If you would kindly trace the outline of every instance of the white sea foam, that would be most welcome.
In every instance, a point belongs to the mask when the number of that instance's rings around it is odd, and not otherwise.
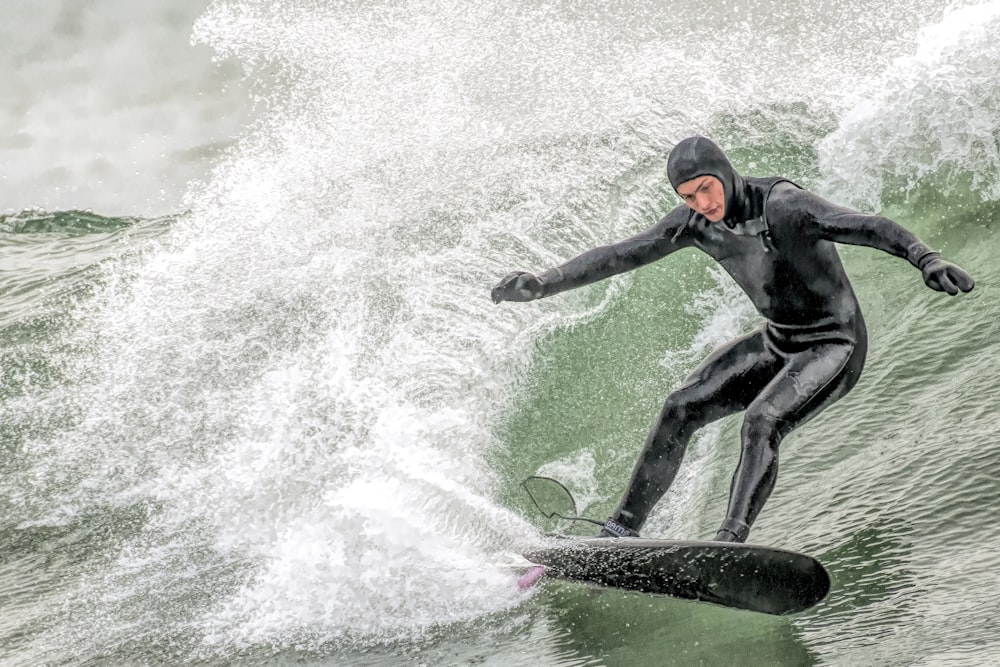
[[[886,199],[897,200],[908,198],[921,184],[953,192],[968,187],[983,200],[1000,200],[1000,87],[997,83],[997,73],[1000,69],[1000,43],[995,39],[1000,29],[1000,2],[987,2],[951,10],[941,21],[925,27],[917,37],[915,51],[900,58],[859,91],[860,101],[843,117],[838,128],[819,144],[819,158],[825,189],[842,201],[877,210]]]

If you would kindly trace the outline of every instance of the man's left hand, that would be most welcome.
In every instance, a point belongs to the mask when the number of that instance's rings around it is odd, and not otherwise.
[[[926,263],[922,268],[923,279],[926,285],[935,290],[945,292],[953,296],[960,292],[969,292],[975,287],[975,281],[969,274],[957,265],[944,261],[939,257],[935,257]]]

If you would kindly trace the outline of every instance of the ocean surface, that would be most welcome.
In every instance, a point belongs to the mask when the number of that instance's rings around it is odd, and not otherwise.
[[[284,0],[13,0],[0,29],[0,445],[0,664],[7,665],[928,665],[1000,664],[1000,418],[1000,262],[1000,1],[802,0],[571,2]],[[688,250],[626,275],[534,303],[492,305],[488,290],[507,271],[547,269],[588,249],[644,230],[678,202],[665,179],[666,154],[676,140],[694,133],[712,136],[747,175],[783,175],[837,202],[892,217],[975,276],[977,289],[956,299],[927,289],[908,263],[866,247],[840,249],[870,324],[867,370],[855,391],[784,441],[778,485],[752,533],[752,541],[810,553],[826,563],[834,582],[830,597],[812,610],[787,619],[549,581],[519,592],[510,559],[562,526],[542,521],[519,485],[530,474],[552,475],[571,487],[584,514],[602,519],[614,508],[661,403],[711,349],[759,323],[747,300],[707,257]],[[723,515],[739,445],[738,416],[700,431],[676,483],[645,526],[644,535],[683,539],[710,538]]]

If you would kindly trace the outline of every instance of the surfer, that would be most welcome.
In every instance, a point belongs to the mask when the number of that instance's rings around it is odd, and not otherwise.
[[[779,444],[787,434],[853,389],[863,369],[867,348],[867,332],[859,305],[834,243],[869,246],[903,258],[919,270],[927,287],[953,295],[974,289],[974,279],[961,268],[948,262],[905,228],[885,217],[868,215],[831,203],[783,178],[741,177],[720,148],[706,137],[691,137],[678,142],[668,157],[668,180],[683,202],[651,228],[623,241],[591,250],[538,275],[520,271],[507,274],[491,292],[493,302],[534,300],[586,285],[652,262],[683,248],[695,247],[711,256],[730,274],[765,319],[762,326],[715,350],[667,400],[642,450],[620,504],[604,525],[602,537],[636,536],[653,508],[674,481],[691,435],[702,426],[731,414],[745,411],[741,434],[741,455],[731,483],[727,514],[714,539],[743,543],[776,483]]]

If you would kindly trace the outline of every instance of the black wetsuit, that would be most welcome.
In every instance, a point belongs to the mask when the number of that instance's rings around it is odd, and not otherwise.
[[[667,169],[674,187],[697,176],[711,175],[721,179],[726,191],[726,218],[714,223],[682,204],[647,231],[615,244],[596,248],[538,276],[534,299],[582,286],[660,259],[682,248],[696,247],[717,260],[744,291],[766,321],[761,327],[714,351],[677,391],[669,396],[637,462],[628,489],[611,520],[636,532],[674,480],[690,437],[699,428],[722,417],[745,410],[741,435],[742,453],[732,481],[728,513],[715,539],[743,541],[775,485],[779,443],[789,432],[844,395],[856,384],[864,365],[868,338],[861,310],[834,243],[870,246],[903,258],[921,269],[929,286],[951,292],[972,290],[972,280],[961,269],[945,262],[913,234],[887,218],[861,214],[828,202],[782,178],[745,178],[736,173],[720,149],[705,138],[693,138],[677,144]],[[494,300],[525,300],[524,285],[531,291],[535,283],[521,279],[522,294],[512,294],[514,273],[494,291]]]

